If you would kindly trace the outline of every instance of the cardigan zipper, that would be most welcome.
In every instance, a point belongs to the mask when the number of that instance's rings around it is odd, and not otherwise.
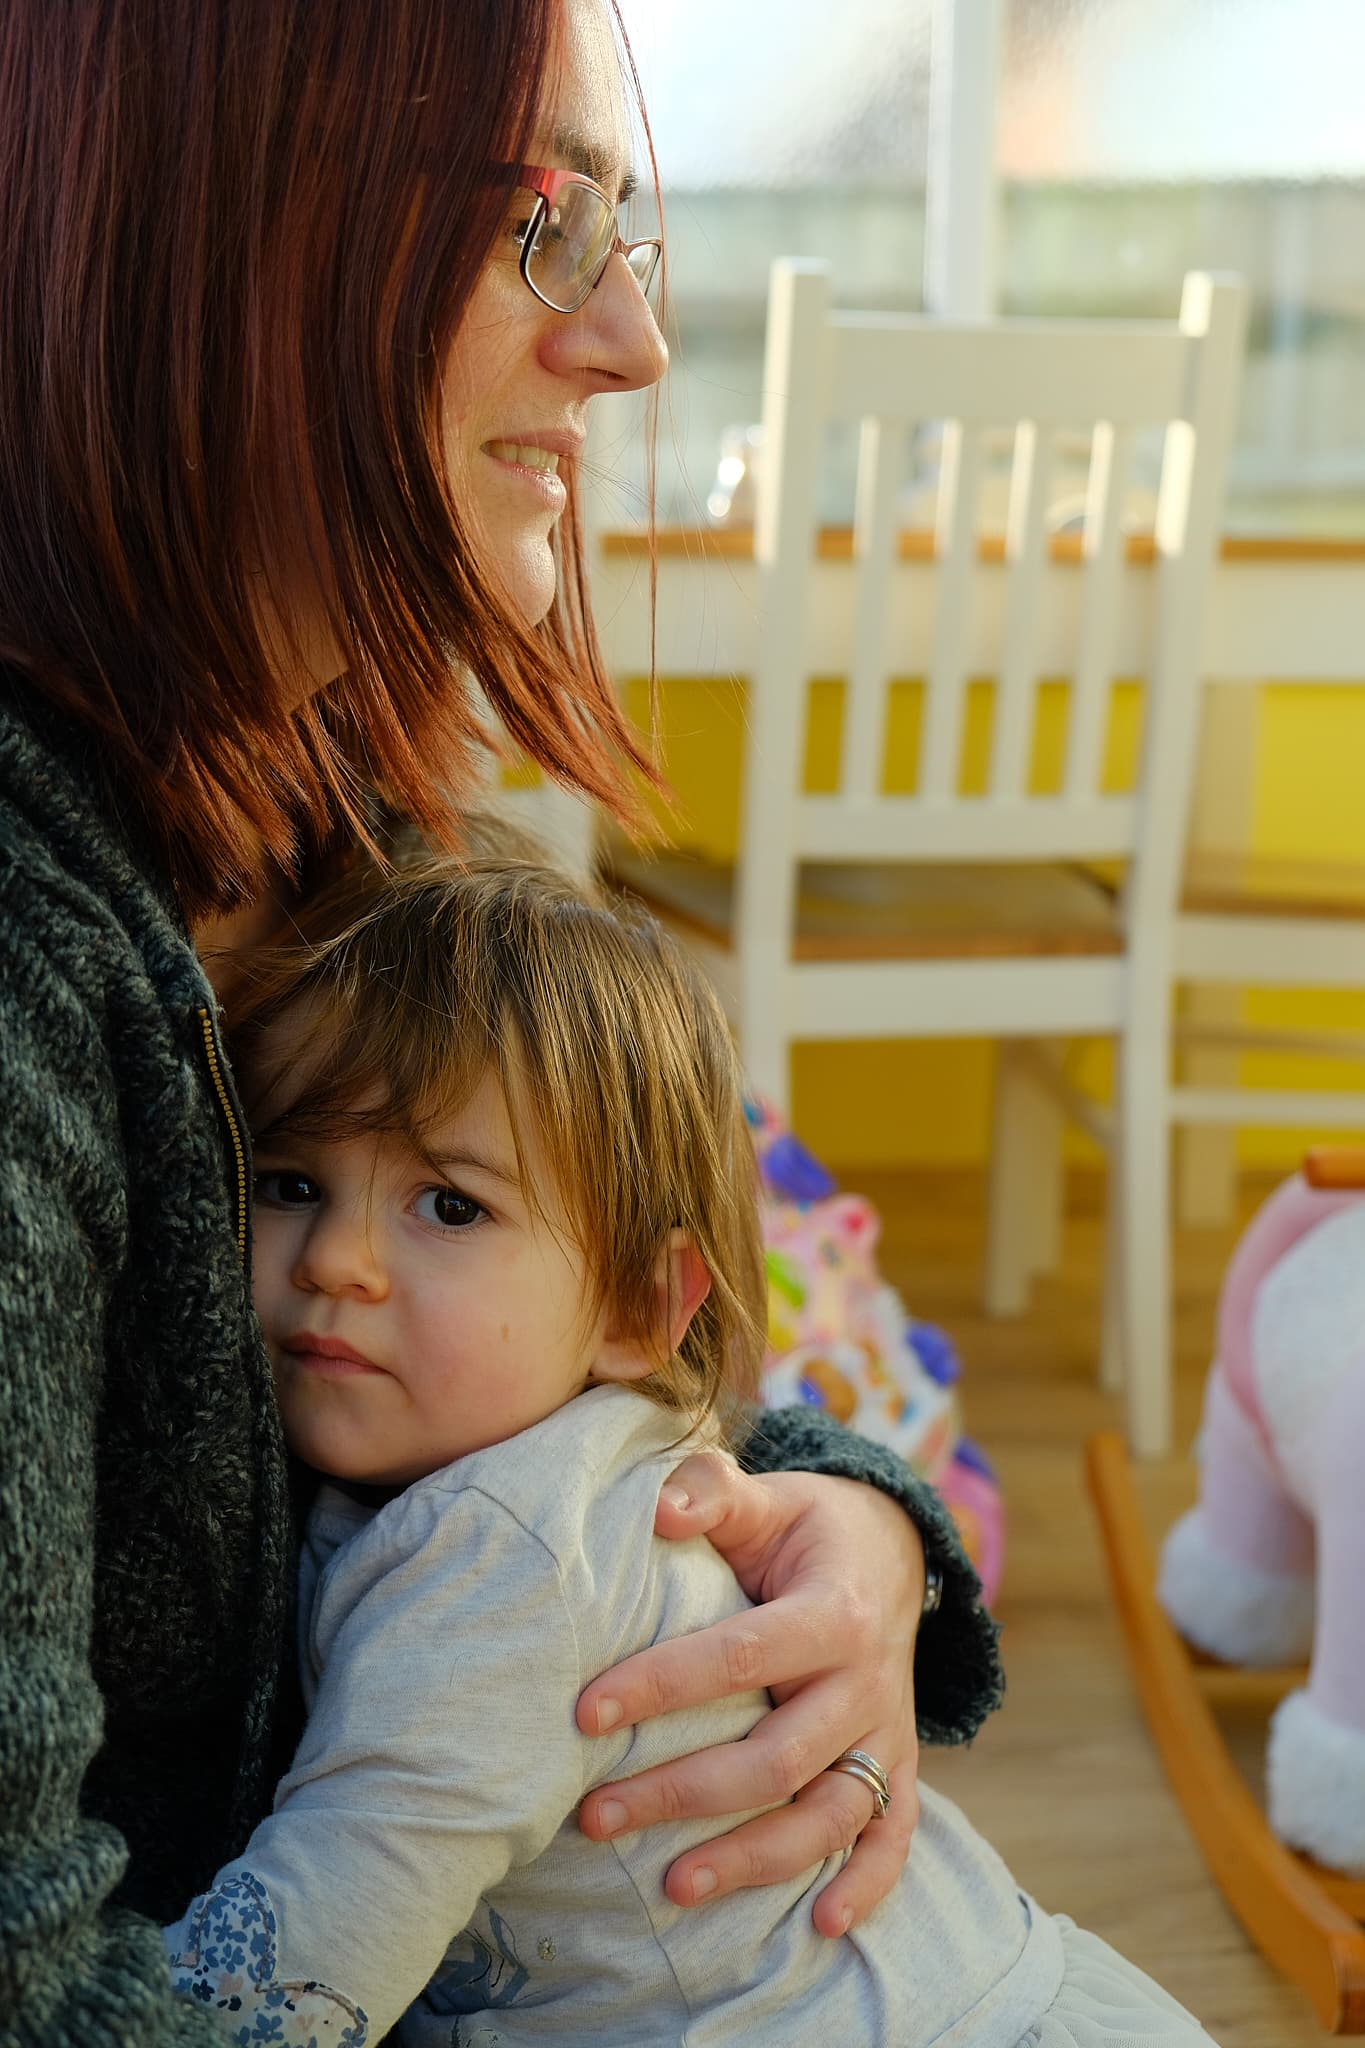
[[[249,1183],[247,1155],[241,1119],[229,1088],[213,1018],[208,1008],[201,1005],[197,1010],[209,1072],[230,1139],[236,1166],[236,1233],[239,1259],[245,1271],[248,1261]]]

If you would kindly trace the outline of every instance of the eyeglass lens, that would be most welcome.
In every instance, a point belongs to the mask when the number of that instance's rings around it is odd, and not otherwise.
[[[586,300],[615,245],[618,231],[617,217],[602,195],[586,185],[565,185],[554,204],[548,207],[536,232],[527,261],[527,273],[535,288],[552,304],[566,311],[575,310]],[[650,286],[657,260],[657,250],[649,245],[631,251],[627,261],[643,290]]]

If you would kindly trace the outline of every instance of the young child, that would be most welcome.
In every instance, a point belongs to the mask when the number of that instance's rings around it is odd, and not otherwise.
[[[589,1739],[575,1728],[574,1702],[591,1676],[635,1650],[741,1610],[745,1596],[709,1543],[667,1544],[652,1536],[659,1487],[688,1448],[723,1436],[728,1405],[753,1393],[763,1343],[764,1287],[753,1167],[734,1052],[715,998],[651,920],[529,862],[477,859],[339,885],[316,913],[309,945],[269,955],[242,999],[235,1048],[256,1139],[255,1289],[292,1450],[330,1479],[312,1509],[304,1552],[299,1630],[309,1723],[272,1815],[166,1937],[176,1985],[218,2012],[236,2043],[375,2045],[392,2025],[411,2048],[526,2048],[549,2041],[585,2048],[800,2048],[1132,2048],[1209,2042],[1197,2022],[1101,1942],[1040,1911],[956,1809],[926,1786],[910,1859],[897,1891],[842,1941],[815,1933],[810,1905],[838,1862],[699,1911],[674,1907],[662,1888],[668,1863],[715,1824],[697,1821],[596,1844],[579,1831],[575,1809],[590,1787],[711,1742],[744,1739],[769,1706],[754,1693]]]

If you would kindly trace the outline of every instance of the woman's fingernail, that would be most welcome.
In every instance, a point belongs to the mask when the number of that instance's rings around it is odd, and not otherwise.
[[[598,1733],[606,1733],[619,1724],[623,1716],[623,1710],[619,1701],[605,1697],[597,1703],[596,1716]]]
[[[621,1830],[627,1819],[627,1810],[620,1802],[609,1800],[603,1802],[598,1809],[599,1824],[603,1832],[609,1836]]]
[[[661,1487],[660,1498],[679,1511],[685,1511],[691,1504],[691,1496],[681,1487],[671,1482]]]
[[[714,1871],[706,1866],[695,1870],[692,1875],[692,1894],[694,1901],[699,1901],[709,1896],[716,1890],[718,1881]]]
[[[853,1918],[853,1909],[846,1906],[839,1911],[838,1918],[838,1926],[840,1935],[847,1932]]]

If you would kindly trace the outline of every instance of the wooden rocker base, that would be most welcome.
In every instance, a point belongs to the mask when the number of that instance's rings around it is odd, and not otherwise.
[[[1210,1702],[1234,1700],[1274,1700],[1302,1682],[1302,1672],[1254,1672],[1202,1661],[1174,1630],[1155,1598],[1155,1562],[1140,1512],[1122,1437],[1108,1431],[1090,1438],[1086,1449],[1087,1476],[1100,1527],[1125,1644],[1147,1722],[1173,1789],[1219,1889],[1259,1949],[1306,1993],[1322,2026],[1336,2035],[1365,2035],[1365,1880],[1352,1880],[1295,1855],[1275,1837],[1228,1753]]]

